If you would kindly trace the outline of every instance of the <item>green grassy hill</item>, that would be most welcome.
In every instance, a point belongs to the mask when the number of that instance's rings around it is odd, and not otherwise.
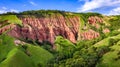
[[[46,50],[42,48],[39,46],[29,45],[31,44],[27,45],[28,44],[21,46],[22,45],[18,46],[15,46],[14,42],[14,38],[11,37],[7,35],[4,34],[0,36],[0,67],[42,67],[40,66],[45,67],[50,60],[54,58],[53,54],[52,54]]]
[[[23,52],[16,48],[14,49],[12,49],[8,54],[6,58],[2,63],[1,61],[0,67],[35,67],[34,63],[32,61],[29,57],[30,56],[28,56]]]
[[[50,60],[54,58],[53,54],[52,54],[46,50],[38,46],[28,45],[27,49],[25,50],[28,52],[29,52],[31,60],[33,60],[35,65],[37,66],[35,67],[42,67],[40,66],[45,67]]]
[[[105,66],[110,67],[119,67],[120,66],[119,62],[120,64],[120,44],[119,46],[120,43],[120,37],[113,36],[115,37],[112,37],[116,40],[118,40],[116,43],[115,41],[113,45],[109,47],[110,49],[110,51],[103,55],[103,56],[100,60],[100,61],[97,65],[97,67],[107,67]],[[118,37],[119,39],[119,40],[117,39]],[[106,42],[107,42],[107,41],[106,40]],[[112,43],[111,42],[111,44],[112,44]]]

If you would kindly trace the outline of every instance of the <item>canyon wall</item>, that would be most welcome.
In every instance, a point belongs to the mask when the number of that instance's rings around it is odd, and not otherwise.
[[[63,36],[63,37],[68,39],[72,42],[75,43],[77,39],[77,35],[79,30],[80,24],[80,22],[79,17],[75,16],[68,17],[70,16],[65,17],[61,15],[56,15],[52,16],[46,17],[37,18],[33,18],[29,16],[25,17],[20,17],[20,19],[21,19],[23,23],[23,27],[16,26],[16,27],[11,30],[8,34],[17,38],[20,38],[32,40],[38,40],[36,41],[43,43],[41,42],[47,41],[51,43],[52,44],[54,44],[55,37],[61,35],[59,36]]]
[[[22,24],[23,26],[14,25],[14,24],[7,25],[1,28],[0,29],[0,34],[1,34],[7,30],[9,29],[13,29],[8,32],[9,35],[19,39],[21,39],[35,41],[42,43],[45,42],[50,42],[54,47],[54,43],[56,36],[61,36],[69,40],[74,43],[79,39],[84,40],[88,40],[96,38],[100,36],[101,35],[97,32],[91,29],[87,30],[89,31],[80,32],[80,28],[81,24],[80,17],[75,15],[71,15],[65,16],[59,14],[55,14],[53,15],[49,15],[45,17],[37,17],[33,15],[21,15],[17,17],[22,21]],[[90,24],[97,27],[97,22],[102,23],[103,21],[102,19],[96,16],[94,17],[89,17],[88,20],[88,24]],[[106,32],[106,30],[103,31]],[[82,37],[80,38],[77,37]],[[108,30],[107,32],[109,32]]]

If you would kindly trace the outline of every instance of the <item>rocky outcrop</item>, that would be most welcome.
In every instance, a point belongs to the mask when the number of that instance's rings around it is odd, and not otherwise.
[[[81,33],[81,40],[89,40],[99,37],[101,35],[97,32],[94,32],[96,31],[89,29],[91,30],[89,30],[85,32]]]
[[[97,16],[92,16],[88,18],[88,23],[90,24],[103,23],[103,22],[102,18],[101,18]]]
[[[88,29],[86,25],[83,29],[86,30],[88,30],[82,33],[80,33],[80,36],[81,40],[89,40],[99,37],[101,35],[99,33],[91,29]],[[98,29],[100,28],[100,23],[104,23],[103,22],[102,18],[96,16],[92,16],[88,18],[88,24],[92,25],[93,26]],[[108,31],[107,30],[107,32],[108,32]]]
[[[107,28],[105,28],[105,30],[104,28],[102,32],[105,33],[109,33],[111,31]]]
[[[23,27],[19,27],[19,26],[16,27],[8,33],[8,34],[17,38],[22,38],[32,40],[37,40],[38,42],[42,42],[47,41],[51,43],[52,44],[54,44],[55,37],[59,35],[63,36],[63,37],[68,39],[72,42],[75,43],[77,38],[77,34],[79,29],[80,24],[78,23],[80,22],[79,17],[75,16],[69,17],[65,17],[61,15],[56,15],[52,16],[39,18],[25,17],[27,18],[21,17],[19,18],[21,19],[23,23]]]
[[[25,42],[18,40],[14,40],[14,43],[17,47],[18,45],[22,45],[27,44]]]
[[[99,28],[100,27],[99,23],[103,23],[103,22],[102,18],[101,18],[97,16],[92,16],[88,18],[88,23],[92,25],[92,26],[96,26],[94,27]]]

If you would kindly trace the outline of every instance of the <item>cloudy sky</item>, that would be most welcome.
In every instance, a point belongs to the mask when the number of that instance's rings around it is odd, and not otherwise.
[[[96,12],[107,15],[115,15],[120,14],[120,0],[0,0],[0,13],[13,12],[19,12],[29,10],[34,10],[45,9],[58,10],[62,10],[74,12]]]

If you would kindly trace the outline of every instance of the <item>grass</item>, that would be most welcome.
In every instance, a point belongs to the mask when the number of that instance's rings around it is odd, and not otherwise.
[[[120,57],[119,59],[120,55],[120,54],[117,54],[120,52],[120,35],[119,33],[118,35],[106,38],[94,45],[96,47],[104,46],[108,46],[110,49],[110,51],[103,55],[101,59],[100,60],[100,61],[97,65],[96,67],[119,67],[120,66],[119,62],[120,64]],[[114,44],[109,47],[109,42],[112,43],[109,41],[111,38],[117,40],[119,40],[119,41],[115,42],[114,43]]]
[[[30,45],[26,45],[27,47],[27,49],[25,50],[21,47],[20,49],[19,47],[17,48],[14,43],[14,38],[11,37],[7,35],[3,34],[1,35],[0,36],[0,67],[40,67],[38,66],[46,67],[44,66],[48,64],[47,63],[53,58],[53,55],[51,53],[44,49],[39,46]],[[25,52],[26,51],[28,52]],[[31,55],[28,55],[29,54]]]
[[[6,59],[2,62],[1,61],[0,67],[35,67],[35,66],[31,60],[25,53],[20,50],[16,48],[15,48],[9,52]]]
[[[40,66],[45,67],[49,61],[53,58],[53,55],[51,53],[44,49],[38,46],[28,45],[27,51],[30,53],[30,57],[34,62],[36,66],[39,66],[42,67]]]
[[[120,39],[116,44],[110,47],[111,49],[115,50],[120,51]]]
[[[120,64],[120,62],[119,58],[118,60],[114,60],[118,57],[120,56],[116,54],[119,52],[115,50],[116,51],[105,53],[107,54],[103,55],[102,59],[101,57],[101,62],[97,64],[97,66],[95,67],[119,67],[120,66],[119,62]]]
[[[7,19],[9,24],[10,23],[22,25],[22,21],[19,19],[18,19],[16,15],[1,15],[0,18],[0,23],[6,21]]]
[[[94,45],[94,47],[98,47],[102,46],[106,45],[105,46],[109,45],[109,38],[106,38],[98,42]]]
[[[15,49],[14,41],[13,43],[14,39],[13,38],[4,34],[2,35],[0,35],[0,62],[4,60],[6,57],[9,51],[13,49],[14,47]]]
[[[94,44],[94,47],[107,46],[109,45],[109,42],[110,38],[118,40],[116,39],[120,39],[120,34],[118,34],[118,35],[106,38],[98,42],[99,43]]]

